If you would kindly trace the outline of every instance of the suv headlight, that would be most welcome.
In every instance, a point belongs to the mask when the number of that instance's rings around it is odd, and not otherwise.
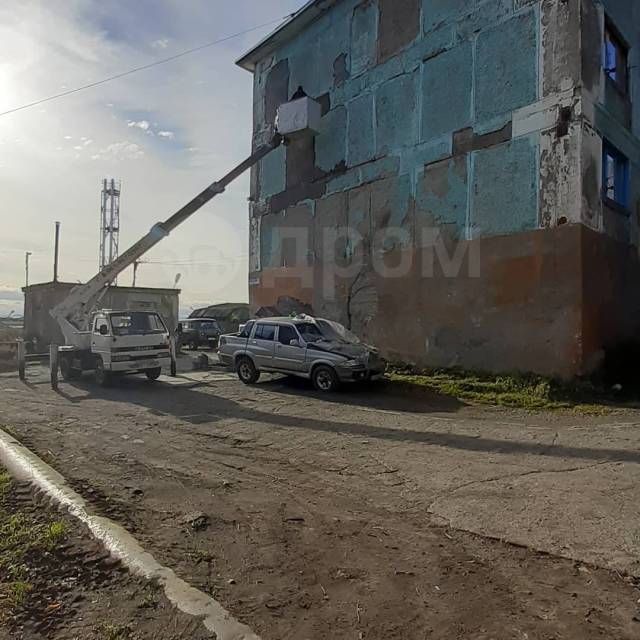
[[[356,360],[352,359],[348,360],[340,365],[342,366],[351,368],[361,366],[361,363]]]

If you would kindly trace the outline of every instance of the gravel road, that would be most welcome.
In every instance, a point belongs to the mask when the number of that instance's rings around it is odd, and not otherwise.
[[[592,418],[569,414],[535,415],[465,406],[452,399],[397,397],[376,389],[354,388],[331,397],[320,396],[304,383],[275,378],[247,388],[226,372],[196,373],[152,383],[134,376],[109,389],[96,388],[89,379],[51,391],[44,372],[32,372],[26,386],[13,375],[0,375],[0,423],[61,473],[101,513],[125,525],[157,559],[197,587],[209,593],[266,640],[333,640],[540,639],[638,638],[640,622],[637,557],[640,551],[639,508],[640,413],[628,412]],[[205,514],[194,530],[190,515]]]

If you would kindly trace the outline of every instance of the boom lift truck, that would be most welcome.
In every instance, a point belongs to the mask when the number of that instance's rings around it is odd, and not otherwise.
[[[63,377],[68,380],[78,377],[84,370],[94,370],[97,383],[106,385],[113,374],[145,373],[149,379],[155,380],[159,377],[163,363],[172,362],[172,373],[175,373],[172,339],[161,317],[156,312],[142,311],[123,311],[100,309],[100,302],[108,288],[121,272],[130,266],[217,195],[223,193],[228,185],[278,147],[290,139],[316,135],[322,113],[320,105],[306,96],[281,105],[278,110],[273,137],[220,180],[213,183],[165,221],[155,224],[147,234],[85,284],[74,287],[69,296],[51,310],[51,314],[60,327],[66,344],[62,346],[52,345],[50,354],[51,380],[53,386],[57,387],[58,362]]]

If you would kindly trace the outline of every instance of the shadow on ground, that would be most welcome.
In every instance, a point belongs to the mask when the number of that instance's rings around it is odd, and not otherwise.
[[[386,440],[392,442],[410,442],[460,450],[508,455],[537,455],[554,458],[600,461],[640,462],[640,451],[602,448],[579,447],[505,440],[434,431],[381,427],[374,424],[321,419],[313,416],[293,416],[278,412],[269,412],[253,406],[244,398],[242,403],[215,394],[215,387],[206,383],[188,387],[178,387],[160,382],[151,383],[141,378],[123,378],[115,388],[100,388],[86,380],[77,381],[72,388],[85,391],[84,395],[68,393],[63,384],[57,394],[73,403],[80,403],[98,398],[119,403],[130,403],[146,408],[154,415],[169,415],[194,425],[212,425],[223,419],[241,420],[271,425],[277,428],[304,430]],[[327,400],[325,395],[313,395],[327,402],[373,406],[381,402],[388,409],[388,398],[380,399],[370,392],[357,397],[353,391]],[[306,387],[301,391],[299,385],[275,380],[263,384],[265,391],[293,396],[310,393]],[[462,405],[454,400],[450,412]],[[430,410],[442,412],[442,406]],[[201,391],[204,386],[209,392]]]

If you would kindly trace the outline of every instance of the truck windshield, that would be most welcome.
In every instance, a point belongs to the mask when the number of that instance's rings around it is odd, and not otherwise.
[[[114,335],[118,336],[131,335],[154,334],[167,332],[165,326],[159,315],[155,313],[137,312],[129,312],[125,313],[111,314],[110,319]]]

